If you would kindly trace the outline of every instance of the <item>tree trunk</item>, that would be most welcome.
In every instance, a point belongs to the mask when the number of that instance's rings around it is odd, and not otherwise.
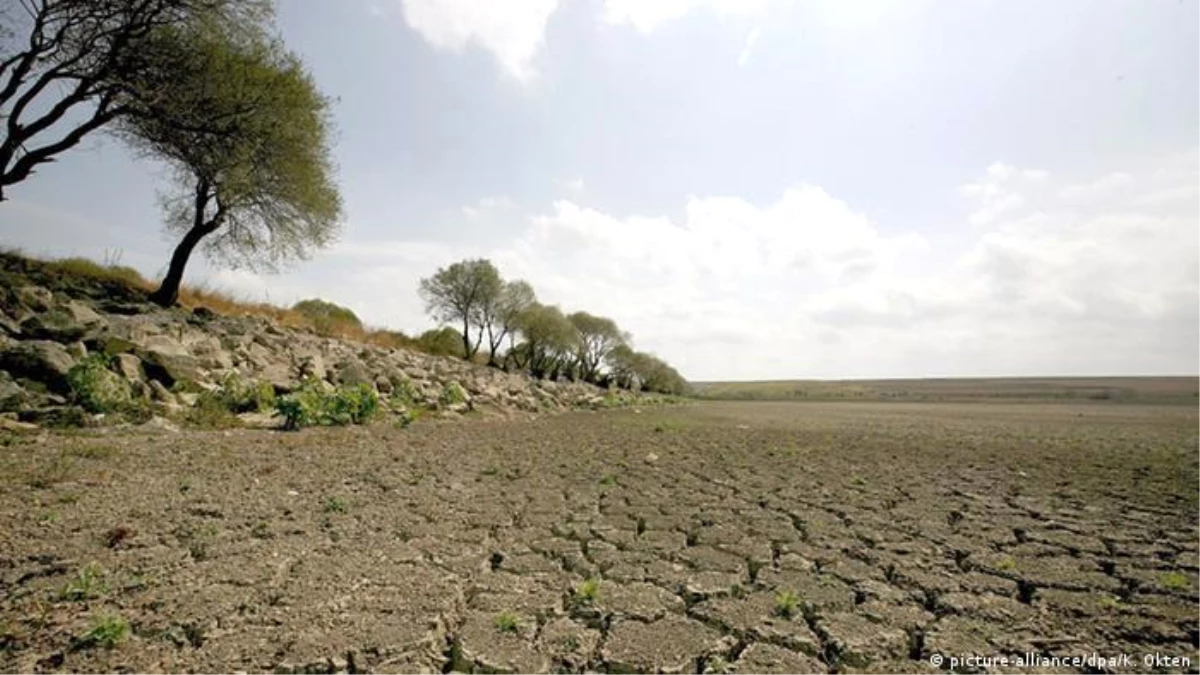
[[[205,220],[205,212],[211,197],[209,190],[210,186],[208,180],[200,179],[197,184],[194,208],[195,208],[193,225],[174,250],[167,273],[157,290],[150,295],[150,301],[164,307],[174,306],[178,299],[178,294],[186,265],[197,244],[205,237],[220,227],[224,217],[224,210],[220,208],[211,220]]]
[[[465,315],[463,321],[463,327],[462,336],[464,351],[464,359],[469,361],[473,355],[471,349],[471,343],[469,331],[469,322]]]

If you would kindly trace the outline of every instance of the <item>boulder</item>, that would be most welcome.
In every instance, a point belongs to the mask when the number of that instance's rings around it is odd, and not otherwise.
[[[117,372],[130,382],[143,382],[146,377],[141,364],[141,360],[136,355],[127,353],[116,354],[114,366]]]
[[[286,394],[296,389],[299,385],[299,381],[293,369],[287,364],[277,362],[269,364],[257,371],[256,378],[271,385],[278,394]]]
[[[0,311],[0,334],[4,334],[14,336],[21,336],[21,330],[18,322],[2,311]]]
[[[34,311],[44,311],[49,309],[53,302],[53,293],[47,289],[42,287],[29,285],[16,288],[13,293],[19,303]]]
[[[34,339],[62,342],[73,342],[82,338],[88,331],[89,326],[78,321],[66,310],[60,308],[56,308],[49,311],[38,313],[26,318],[20,325],[21,333]]]
[[[197,360],[178,341],[163,335],[155,335],[148,338],[138,346],[137,353],[144,363],[147,376],[157,380],[165,380],[164,384],[171,385],[181,380],[198,382],[207,378],[201,369]]]
[[[67,381],[67,374],[76,361],[63,346],[56,342],[41,340],[28,340],[16,344],[0,354],[0,369],[6,370],[15,377],[24,377],[44,384],[49,390],[61,393],[70,393],[70,387]]]
[[[367,368],[359,361],[355,359],[347,359],[338,363],[335,367],[335,384],[344,385],[372,384],[374,380]]]
[[[11,376],[5,371],[0,371],[0,412],[10,412],[17,411],[26,406],[32,397],[29,393],[13,380]]]

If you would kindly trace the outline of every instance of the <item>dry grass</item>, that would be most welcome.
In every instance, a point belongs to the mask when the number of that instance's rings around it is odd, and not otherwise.
[[[266,318],[278,325],[311,332],[327,337],[375,345],[386,348],[421,349],[417,341],[397,331],[359,326],[346,322],[324,322],[319,326],[309,317],[292,309],[262,302],[249,301],[228,291],[204,285],[197,286],[183,285],[179,292],[179,304],[188,309],[204,307],[218,314],[229,316],[254,316]],[[80,257],[65,258],[56,260],[40,260],[17,250],[9,249],[0,251],[0,255],[23,259],[25,263],[40,266],[44,273],[56,275],[78,277],[102,283],[117,283],[136,290],[150,292],[157,288],[159,281],[147,278],[134,268],[113,263],[102,263]]]

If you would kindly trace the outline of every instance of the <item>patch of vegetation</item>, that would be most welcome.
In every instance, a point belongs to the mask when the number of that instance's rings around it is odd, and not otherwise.
[[[268,539],[273,537],[268,524],[264,521],[258,521],[251,527],[251,536],[260,539]]]
[[[609,486],[617,484],[617,477],[613,474],[605,474],[599,481],[601,485]]]
[[[65,275],[86,277],[97,281],[119,283],[134,288],[147,289],[151,284],[137,270],[131,267],[114,264],[106,265],[84,258],[76,257],[62,259],[46,263],[46,269],[55,271]]]
[[[791,619],[798,615],[799,612],[800,600],[798,595],[792,591],[786,590],[782,590],[775,596],[774,607],[774,612],[776,616],[787,619]]]
[[[87,356],[69,370],[67,374],[67,381],[75,401],[86,410],[93,413],[106,413],[119,412],[129,408],[132,402],[132,395],[130,386],[121,376],[111,370],[112,357],[96,352]]]
[[[1186,590],[1190,585],[1190,579],[1185,573],[1177,571],[1171,571],[1161,575],[1159,580],[1162,585],[1166,588],[1174,590]]]
[[[447,406],[465,403],[467,402],[467,393],[463,387],[456,381],[451,381],[444,386],[439,396],[439,404],[443,406]]]
[[[500,474],[500,468],[494,465],[489,465],[482,470],[481,474],[485,476],[494,476]]]
[[[274,409],[276,401],[274,387],[269,383],[243,380],[237,373],[230,373],[221,382],[218,388],[208,394],[216,397],[230,412],[237,414],[249,412],[269,412]]]
[[[119,616],[103,616],[93,620],[90,630],[80,637],[76,644],[77,648],[99,647],[111,649],[128,637],[130,630],[128,622]]]
[[[709,659],[705,665],[704,674],[722,675],[731,672],[731,665],[720,656],[715,656]]]
[[[377,392],[367,384],[362,384],[332,388],[315,379],[307,378],[297,391],[277,399],[275,406],[276,412],[284,418],[284,428],[290,430],[311,426],[339,426],[364,423],[379,410],[379,398]]]
[[[393,408],[411,408],[420,397],[420,395],[412,381],[407,378],[395,378],[392,382],[393,390],[389,398],[389,401]]]
[[[314,298],[299,301],[291,309],[310,321],[317,334],[328,337],[354,336],[362,333],[363,329],[362,322],[353,311],[348,308],[323,300]]]
[[[518,633],[520,629],[520,620],[518,615],[512,612],[506,611],[495,616],[493,623],[496,630],[501,633]]]
[[[209,523],[197,528],[185,526],[176,531],[176,535],[182,542],[186,542],[190,556],[196,561],[202,561],[210,558],[210,545],[219,532],[219,527],[214,523]]]
[[[69,601],[84,601],[97,598],[108,592],[108,586],[105,580],[105,572],[99,564],[93,562],[85,566],[77,572],[74,578],[70,579],[58,593],[58,599]]]
[[[324,500],[322,509],[324,513],[345,513],[349,511],[349,504],[342,498],[335,496],[330,496]]]
[[[66,481],[71,475],[74,465],[73,459],[63,452],[59,452],[49,462],[31,474],[26,481],[28,485],[37,489],[46,489],[58,483]]]
[[[183,417],[187,425],[205,429],[225,429],[236,428],[242,425],[241,420],[229,409],[224,401],[214,392],[206,392],[197,397],[195,404],[187,410]]]
[[[589,578],[579,584],[575,591],[575,596],[579,602],[586,604],[591,604],[599,599],[600,585],[600,580],[597,578]]]
[[[100,460],[109,459],[116,456],[120,453],[120,449],[114,445],[100,444],[90,444],[88,445],[75,446],[66,450],[66,454],[75,457],[87,459]]]
[[[1016,561],[1011,557],[1004,557],[996,563],[996,569],[1003,571],[1011,571],[1016,569]]]

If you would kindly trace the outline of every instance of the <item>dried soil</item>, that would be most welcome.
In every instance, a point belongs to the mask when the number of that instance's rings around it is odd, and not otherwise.
[[[1165,655],[1191,660],[1164,670],[1195,672],[1197,660],[1197,413],[1185,406],[811,403],[706,403],[682,407],[459,422],[282,432],[117,431],[5,437],[0,463],[0,671],[546,672],[909,672],[926,670],[931,655]],[[129,623],[130,634],[110,649],[83,638],[100,617],[119,617]],[[586,579],[600,580],[592,595],[581,588]],[[784,593],[795,599],[790,611],[779,607]]]

